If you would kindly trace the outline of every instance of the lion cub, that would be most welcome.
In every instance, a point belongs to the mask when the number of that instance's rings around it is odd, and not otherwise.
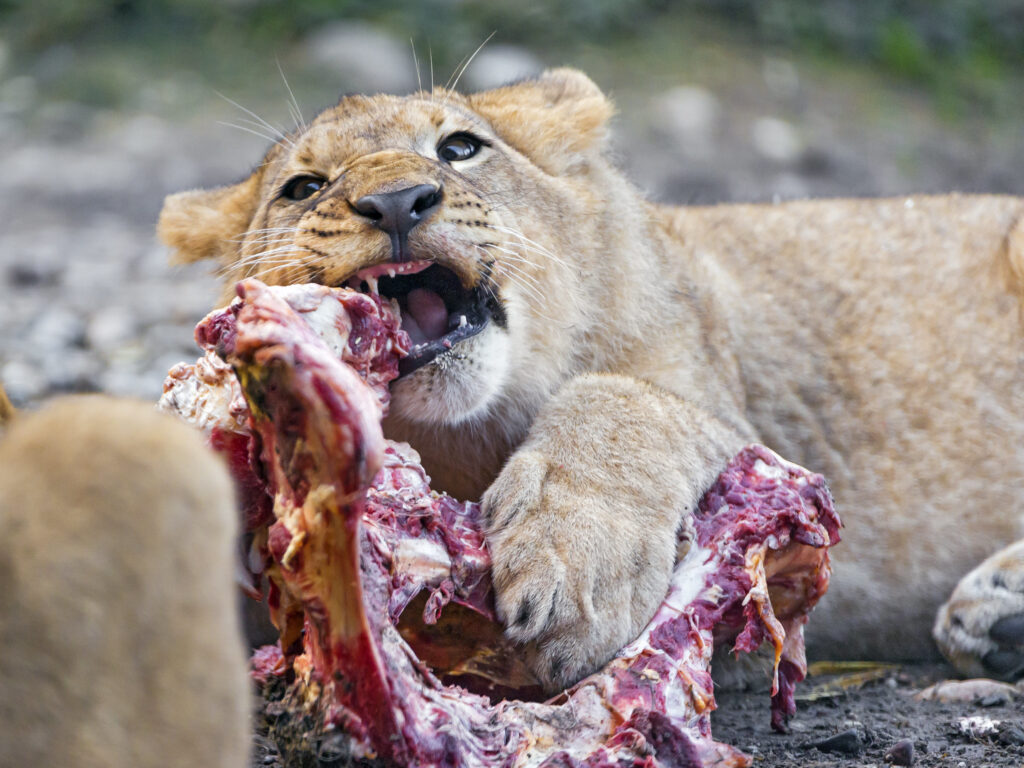
[[[313,282],[377,292],[398,302],[413,345],[395,385],[385,435],[416,447],[436,489],[485,503],[498,611],[510,637],[537,650],[534,672],[555,691],[600,666],[641,631],[665,595],[675,555],[675,531],[729,458],[747,442],[758,442],[827,477],[846,526],[835,554],[835,576],[808,629],[811,656],[904,660],[936,657],[931,631],[936,611],[964,573],[1024,534],[1024,197],[945,196],[674,208],[651,203],[616,169],[608,140],[612,103],[582,72],[559,69],[505,87],[466,95],[440,89],[403,96],[346,97],[270,149],[248,178],[232,186],[168,197],[158,227],[179,260],[216,259],[230,289],[243,276],[278,284]],[[983,567],[946,616],[953,632],[938,634],[945,652],[1003,676],[1024,676],[1024,607],[1020,559],[1005,556]]]
[[[0,767],[9,768],[44,766],[123,768],[241,768],[246,765],[248,690],[231,567],[235,524],[233,494],[227,472],[190,429],[156,412],[152,405],[91,396],[62,399],[37,414],[18,416],[0,435],[0,738]]]

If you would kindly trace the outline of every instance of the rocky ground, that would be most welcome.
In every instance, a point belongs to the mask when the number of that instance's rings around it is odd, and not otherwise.
[[[61,392],[100,391],[156,400],[167,368],[194,355],[191,327],[215,303],[218,282],[207,266],[170,267],[153,234],[162,198],[174,190],[235,181],[256,161],[267,143],[245,113],[213,95],[219,84],[158,71],[117,109],[101,109],[65,95],[53,101],[46,86],[84,63],[74,49],[61,49],[31,65],[16,69],[0,51],[0,277],[0,379],[17,405],[33,406]],[[1024,143],[1021,139],[1019,103],[996,104],[950,119],[932,97],[837,63],[748,49],[714,37],[666,27],[644,41],[611,48],[582,46],[564,55],[493,45],[483,50],[462,80],[466,87],[480,87],[567,60],[590,71],[620,104],[615,143],[623,164],[652,198],[674,202],[773,201],[809,196],[884,195],[955,190],[1024,193]],[[1022,707],[1018,700],[940,705],[912,701],[923,677],[941,677],[949,670],[911,669],[859,690],[803,703],[789,736],[768,732],[766,702],[758,695],[724,696],[715,734],[748,750],[758,766],[881,765],[897,740],[911,740],[920,766],[1024,765]],[[405,42],[352,24],[324,28],[285,57],[306,115],[342,90],[412,89],[417,77]],[[282,85],[276,80],[245,105],[275,122],[287,116]],[[989,733],[962,731],[959,718],[978,715],[1002,722]],[[262,744],[256,762],[277,763],[272,745]],[[822,752],[822,740],[849,732],[838,742],[840,751]],[[304,74],[313,70],[331,86],[304,85]],[[244,130],[225,127],[218,121],[235,122]]]
[[[165,370],[174,362],[192,356],[191,327],[216,300],[216,280],[207,266],[172,268],[152,235],[163,196],[178,189],[236,181],[256,161],[267,144],[249,115],[215,95],[219,85],[172,68],[154,73],[122,98],[123,109],[101,109],[67,98],[51,100],[52,83],[88,65],[88,55],[60,45],[29,68],[16,71],[0,52],[0,206],[6,223],[0,231],[0,377],[16,404],[33,404],[60,392],[97,390],[152,399],[158,395]],[[945,120],[929,97],[853,68],[739,48],[729,42],[668,27],[643,44],[624,44],[614,49],[580,47],[568,61],[587,70],[615,97],[620,109],[614,140],[623,164],[652,198],[687,203],[948,191],[1024,192],[1024,149],[1015,112]],[[307,115],[343,90],[407,90],[416,87],[417,76],[408,44],[356,23],[321,28],[287,62]],[[460,81],[464,87],[483,88],[567,59],[496,44],[483,49]],[[273,122],[287,122],[286,92],[275,71],[273,79],[246,106]],[[319,85],[308,85],[302,75],[315,69]],[[430,80],[425,61],[419,76]],[[662,47],[665,57],[649,56]]]
[[[1024,710],[1022,688],[987,682],[981,689],[955,692],[956,701],[923,700],[932,685],[949,675],[946,666],[921,664],[838,674],[812,673],[797,691],[798,711],[790,721],[788,734],[774,733],[769,724],[768,691],[742,693],[717,691],[719,709],[711,716],[714,738],[738,747],[750,757],[755,768],[879,768],[890,765],[929,768],[1018,768],[1024,764]],[[283,687],[273,683],[256,702],[252,768],[318,768],[350,766],[349,758],[340,755],[336,738],[318,735],[310,719],[301,717],[282,701]]]

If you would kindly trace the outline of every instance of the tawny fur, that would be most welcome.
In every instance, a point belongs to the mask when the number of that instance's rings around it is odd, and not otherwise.
[[[3,427],[7,423],[14,418],[16,411],[2,386],[0,386],[0,427]]]
[[[1021,535],[1024,465],[1021,296],[1024,271],[1024,199],[951,196],[682,208],[647,203],[607,160],[605,133],[612,106],[582,73],[558,69],[531,81],[469,96],[446,92],[347,98],[270,151],[253,176],[235,187],[171,196],[161,217],[161,235],[184,261],[215,255],[226,273],[226,297],[236,279],[253,275],[270,282],[342,283],[360,269],[390,259],[389,238],[351,208],[357,197],[424,184],[444,187],[441,208],[409,234],[416,258],[432,258],[455,271],[467,286],[489,280],[507,307],[508,327],[491,327],[397,385],[387,432],[419,449],[437,487],[467,498],[484,497],[490,516],[499,608],[515,638],[531,643],[537,669],[552,686],[563,683],[600,663],[642,626],[665,591],[673,531],[733,450],[754,439],[827,476],[846,522],[831,589],[809,626],[812,655],[903,659],[932,657],[931,618],[958,578],[981,559]],[[469,131],[490,142],[475,157],[448,165],[437,157],[438,142],[457,131]],[[301,173],[324,178],[325,188],[301,203],[278,198],[277,189]]]
[[[21,414],[0,437],[0,719],[0,767],[73,766],[80,768],[243,768],[247,763],[249,694],[242,643],[236,612],[233,560],[236,513],[228,473],[189,428],[155,411],[153,405],[82,396],[53,403],[37,414]]]

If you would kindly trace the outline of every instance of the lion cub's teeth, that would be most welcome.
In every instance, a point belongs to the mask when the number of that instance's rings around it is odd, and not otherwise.
[[[396,277],[396,272],[394,268],[389,268],[387,271],[388,276],[392,278]]]
[[[367,277],[366,280],[368,287],[371,294],[378,294],[378,277]]]
[[[465,327],[468,323],[467,318],[465,315],[460,315],[459,320],[459,326],[457,327],[461,328]]]

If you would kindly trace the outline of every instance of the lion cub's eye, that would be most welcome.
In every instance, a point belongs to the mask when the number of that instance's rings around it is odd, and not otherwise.
[[[470,134],[461,133],[453,135],[444,139],[438,146],[437,151],[438,157],[447,162],[452,162],[465,160],[476,154],[483,142]]]
[[[285,183],[280,192],[279,196],[291,200],[299,201],[307,199],[326,186],[326,180],[320,177],[308,175],[302,175],[294,178]]]

